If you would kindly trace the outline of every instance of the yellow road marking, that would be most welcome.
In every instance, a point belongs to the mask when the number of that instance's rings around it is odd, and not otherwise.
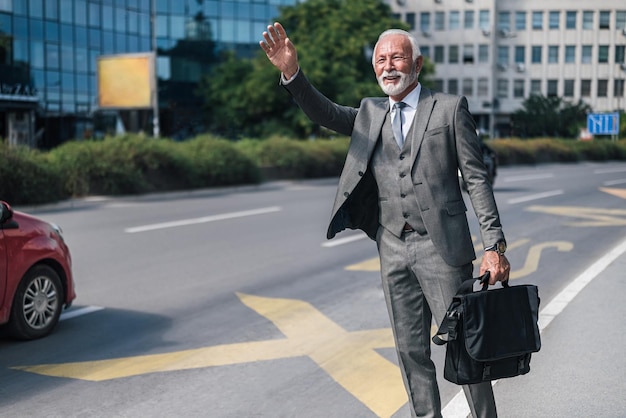
[[[399,368],[374,350],[380,348],[394,348],[393,334],[389,328],[348,332],[329,319],[307,302],[297,300],[269,298],[242,294],[238,294],[241,301],[250,308],[271,321],[286,335],[284,339],[231,344],[187,350],[177,352],[82,362],[12,367],[19,370],[45,375],[94,381],[101,381],[149,373],[201,368],[266,360],[308,356],[324,370],[339,384],[380,417],[391,417],[407,400]]]
[[[604,188],[600,188],[600,190],[606,193],[619,197],[623,199],[626,199],[626,189],[612,188],[606,188],[602,187]]]
[[[538,206],[530,206],[526,210],[537,212],[541,212],[559,216],[564,216],[569,217],[586,219],[587,221],[568,222],[565,224],[571,226],[584,227],[607,226],[622,226],[626,225],[626,210],[620,209],[605,209],[597,208],[575,207],[560,207]]]
[[[362,262],[350,265],[345,268],[345,270],[356,271],[380,271],[380,262],[378,256],[373,258],[369,259]]]
[[[526,259],[524,266],[520,269],[510,272],[509,280],[516,279],[532,274],[537,271],[541,254],[542,251],[547,248],[553,247],[562,252],[569,251],[573,248],[573,243],[562,241],[555,241],[553,242],[547,242],[540,244],[531,246]]]

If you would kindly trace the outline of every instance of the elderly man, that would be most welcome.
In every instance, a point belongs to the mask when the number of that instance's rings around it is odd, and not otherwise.
[[[434,365],[430,357],[430,333],[432,318],[439,324],[461,282],[472,278],[475,255],[464,203],[457,176],[457,169],[461,172],[480,225],[480,232],[485,249],[479,274],[489,271],[491,284],[508,279],[510,266],[505,256],[506,243],[491,185],[488,180],[474,123],[465,98],[434,92],[422,86],[417,80],[424,61],[416,40],[408,32],[394,29],[382,32],[374,49],[372,64],[379,85],[388,98],[364,98],[358,108],[342,106],[327,99],[308,82],[299,66],[297,52],[280,23],[269,26],[260,44],[269,59],[281,72],[281,82],[312,121],[352,138],[339,183],[327,235],[329,239],[346,228],[362,230],[378,244],[383,289],[394,335],[399,362],[413,417],[441,417],[441,404]],[[474,417],[496,417],[496,407],[490,382],[463,387]]]

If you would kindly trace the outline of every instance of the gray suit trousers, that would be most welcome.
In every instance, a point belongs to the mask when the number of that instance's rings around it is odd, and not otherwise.
[[[382,283],[395,340],[399,362],[413,417],[441,417],[441,401],[435,373],[435,366],[431,359],[431,326],[433,317],[440,324],[451,301],[462,281],[472,278],[473,268],[472,263],[459,267],[453,267],[444,262],[427,234],[421,236],[418,232],[403,233],[401,237],[397,237],[381,226],[376,237],[380,258]],[[473,417],[478,418],[497,417],[496,408],[491,383],[463,386]]]

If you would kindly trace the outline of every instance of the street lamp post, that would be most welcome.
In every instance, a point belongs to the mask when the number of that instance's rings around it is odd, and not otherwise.
[[[153,97],[152,99],[153,121],[153,136],[157,139],[160,135],[159,106],[158,86],[157,65],[157,53],[156,30],[156,0],[151,0],[151,47],[153,55],[153,68],[152,81],[153,85],[152,92]]]

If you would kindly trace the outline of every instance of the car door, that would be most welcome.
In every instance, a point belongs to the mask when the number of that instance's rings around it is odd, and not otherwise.
[[[5,303],[5,295],[7,284],[7,253],[5,239],[4,231],[0,228],[0,311],[4,307]]]

